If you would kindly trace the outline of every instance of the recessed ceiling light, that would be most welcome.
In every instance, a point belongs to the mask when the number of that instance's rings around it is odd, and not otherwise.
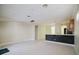
[[[35,20],[31,20],[30,22],[35,22]]]
[[[32,17],[28,15],[27,17]]]
[[[42,7],[47,8],[48,6],[48,4],[43,4]]]

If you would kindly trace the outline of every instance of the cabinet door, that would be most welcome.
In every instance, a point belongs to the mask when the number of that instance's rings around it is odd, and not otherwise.
[[[70,36],[62,35],[46,35],[46,40],[59,42],[65,43],[74,44],[74,36]]]

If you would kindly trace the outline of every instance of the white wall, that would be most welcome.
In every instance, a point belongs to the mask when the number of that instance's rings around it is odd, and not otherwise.
[[[38,27],[37,31],[38,29],[37,33],[38,31],[37,35],[37,39],[40,40],[45,40],[45,35],[48,34],[52,34],[53,36],[51,28],[53,26],[55,26],[55,34],[57,35],[61,35],[61,23],[52,25],[46,24],[38,25]]]
[[[78,9],[77,7],[77,13],[75,17],[75,50],[76,54],[79,54],[79,5],[77,5]]]
[[[75,28],[75,50],[78,55],[79,53],[79,12],[78,12],[76,17]]]
[[[46,25],[42,24],[44,25],[38,25],[37,33],[36,37],[37,35],[37,40],[45,40],[45,35],[47,34],[51,34],[51,29],[50,25]]]
[[[45,36],[46,34],[50,34],[53,35],[53,34],[57,35],[61,35],[62,33],[61,26],[63,25],[60,25],[64,22],[60,22],[62,23],[58,23],[51,25],[53,24],[44,24],[38,25],[37,34],[36,32],[37,36],[36,34],[37,38],[37,40],[45,40]],[[55,26],[55,33],[52,33],[52,29],[50,28],[53,26]]]
[[[55,24],[55,34],[57,35],[61,35],[61,23],[57,24]]]
[[[28,40],[34,40],[35,38],[35,29],[34,25],[32,25],[22,22],[0,22],[0,44],[3,44],[11,42],[18,42]]]

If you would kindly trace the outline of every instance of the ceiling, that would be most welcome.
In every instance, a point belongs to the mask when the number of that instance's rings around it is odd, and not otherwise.
[[[1,17],[0,21],[20,21],[30,23],[32,23],[29,21],[34,20],[36,21],[34,23],[38,24],[39,23],[51,23],[60,22],[69,18],[75,15],[77,11],[77,5],[73,4],[75,5],[71,4],[48,4],[48,6],[46,7],[42,7],[42,4],[10,4],[12,5],[8,4],[2,4],[4,5],[0,5],[0,19]]]

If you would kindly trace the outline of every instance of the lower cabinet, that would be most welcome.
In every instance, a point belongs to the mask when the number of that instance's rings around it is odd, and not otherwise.
[[[66,43],[70,44],[74,44],[74,35],[46,35],[46,40],[58,42]]]

